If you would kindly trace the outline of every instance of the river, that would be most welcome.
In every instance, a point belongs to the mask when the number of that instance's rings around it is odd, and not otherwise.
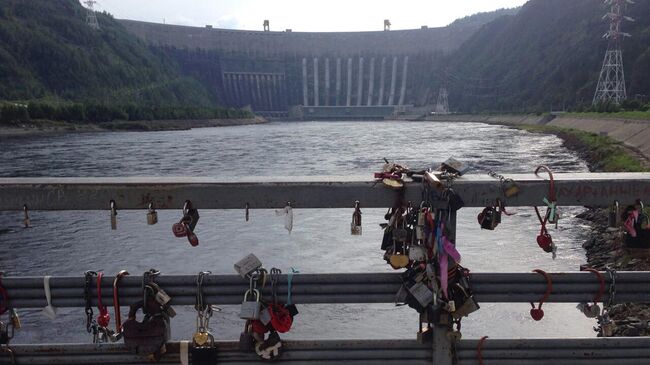
[[[472,173],[485,174],[489,168],[504,174],[530,172],[541,163],[559,172],[587,172],[586,163],[561,145],[561,140],[554,136],[533,134],[500,126],[471,123],[379,122],[277,122],[260,125],[196,129],[187,131],[84,133],[62,135],[0,138],[0,177],[74,176],[210,176],[222,178],[254,176],[368,175],[381,168],[383,157],[414,167],[433,166],[451,156],[472,164]],[[118,231],[111,231],[107,211],[32,212],[33,229],[21,229],[22,213],[0,212],[0,269],[11,275],[82,275],[85,270],[103,271],[111,275],[124,268],[137,275],[152,267],[166,274],[195,274],[200,270],[210,270],[216,274],[234,274],[232,263],[252,251],[269,267],[296,268],[302,273],[352,272],[392,272],[382,258],[380,248],[384,210],[364,209],[363,236],[349,236],[351,209],[295,210],[293,233],[283,229],[283,221],[270,210],[251,211],[251,222],[244,222],[244,211],[203,210],[196,231],[202,243],[196,249],[171,234],[171,224],[180,218],[177,211],[159,211],[159,224],[147,227],[144,212],[120,211]],[[559,248],[556,261],[539,249],[535,240],[539,230],[533,208],[520,208],[515,216],[507,217],[495,232],[481,231],[476,221],[477,207],[460,209],[457,242],[463,265],[476,272],[527,272],[536,268],[552,271],[576,271],[585,260],[581,242],[589,227],[575,217],[583,208],[565,209],[558,230],[550,230]],[[415,338],[417,314],[409,308],[385,304],[365,305],[302,305],[293,329],[284,339]],[[485,304],[462,323],[464,338],[475,338],[485,335],[495,338],[594,337],[595,320],[588,320],[570,304],[544,304],[545,318],[537,323],[529,317],[530,304]],[[14,343],[35,342],[89,342],[83,308],[61,308],[57,320],[51,321],[37,310],[21,310],[24,329],[17,331]],[[244,323],[237,317],[238,306],[223,306],[210,323],[217,339],[238,339]],[[196,326],[192,307],[176,307],[179,315],[172,320],[173,339],[189,339]]]

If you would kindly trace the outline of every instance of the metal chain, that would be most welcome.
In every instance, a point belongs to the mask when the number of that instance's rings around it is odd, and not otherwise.
[[[277,298],[277,288],[279,281],[279,277],[281,273],[281,270],[276,268],[272,268],[270,271],[271,282],[271,286],[273,299],[273,303],[276,304],[278,303]]]
[[[91,291],[93,278],[97,276],[97,273],[93,271],[85,271],[85,285],[84,292],[85,302],[86,324],[86,328],[88,333],[93,332],[94,319],[93,318],[93,312],[91,298]]]

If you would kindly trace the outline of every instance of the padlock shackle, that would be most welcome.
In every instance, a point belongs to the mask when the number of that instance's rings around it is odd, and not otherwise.
[[[119,299],[119,283],[124,276],[130,275],[129,272],[125,270],[122,270],[117,273],[115,278],[113,282],[113,302],[115,315],[116,329],[116,333],[121,333],[122,329],[121,314],[121,309]]]
[[[541,308],[544,303],[549,297],[552,292],[553,288],[552,281],[549,275],[544,271],[540,269],[536,269],[532,271],[543,276],[546,280],[547,287],[545,292],[543,296],[539,301],[539,304],[538,309],[542,309]],[[531,302],[531,304],[534,309],[534,303]]]

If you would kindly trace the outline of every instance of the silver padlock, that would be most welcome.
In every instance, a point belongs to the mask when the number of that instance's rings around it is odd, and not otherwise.
[[[260,299],[260,295],[259,290],[255,289],[251,291],[249,288],[244,295],[244,300],[242,303],[240,311],[240,318],[245,319],[255,320],[260,318],[261,304]],[[255,297],[255,301],[249,301],[249,297],[252,293]]]
[[[171,298],[165,291],[158,287],[154,299],[162,306],[166,306],[171,300]]]
[[[148,211],[147,216],[147,224],[150,225],[155,225],[158,221],[158,216],[157,212],[153,207],[153,203],[149,203]]]
[[[270,309],[269,307],[266,307],[261,310],[259,317],[260,322],[262,322],[262,324],[267,325],[271,322],[271,318]]]
[[[470,168],[468,165],[451,157],[441,164],[441,169],[448,172],[458,174],[456,175],[461,176],[468,172]]]
[[[418,302],[421,306],[425,307],[429,305],[433,300],[433,293],[426,285],[421,282],[419,282],[414,285],[408,289],[411,294]]]
[[[582,312],[587,318],[597,318],[600,314],[601,313],[600,306],[597,304],[579,303],[576,308]]]
[[[237,273],[243,278],[247,277],[249,275],[261,267],[262,267],[262,263],[255,255],[251,253],[236,263],[234,264],[234,268]]]
[[[425,261],[426,259],[426,250],[423,246],[415,245],[411,245],[409,249],[409,259],[412,261],[416,262]]]

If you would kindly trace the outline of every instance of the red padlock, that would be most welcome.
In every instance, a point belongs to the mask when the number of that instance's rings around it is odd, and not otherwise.
[[[99,313],[97,319],[97,324],[101,327],[107,328],[110,322],[110,316],[107,308],[103,305],[102,298],[102,294],[101,281],[103,277],[103,272],[99,272],[96,280],[98,300],[98,307]]]
[[[252,320],[251,323],[251,328],[253,332],[259,334],[263,335],[268,332],[269,332],[269,328],[265,325],[259,320]]]
[[[183,237],[187,236],[187,232],[188,232],[185,224],[181,221],[182,222],[175,223],[172,228],[173,234],[177,237]]]
[[[286,333],[291,329],[293,318],[288,310],[284,305],[278,304],[270,304],[269,307],[270,308],[271,322],[272,327],[279,333]]]
[[[537,242],[541,249],[542,248],[545,252],[549,253],[553,251],[552,246],[552,237],[547,233],[549,232],[542,232],[537,237]]]
[[[197,235],[192,232],[188,229],[187,230],[187,238],[190,244],[194,247],[199,245],[199,241]]]
[[[546,280],[547,286],[544,296],[540,300],[539,306],[536,308],[534,303],[531,302],[532,309],[530,310],[530,314],[532,318],[536,321],[540,321],[544,316],[544,312],[542,308],[543,303],[547,300],[550,295],[552,291],[552,282],[549,275],[544,271],[536,268],[533,272],[543,275]]]

